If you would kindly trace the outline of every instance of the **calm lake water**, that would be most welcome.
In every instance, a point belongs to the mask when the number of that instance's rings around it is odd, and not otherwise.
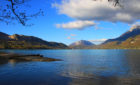
[[[41,54],[45,56],[45,57],[49,57],[54,58],[61,59],[64,61],[46,62],[22,62],[6,61],[0,60],[0,85],[140,85],[140,50],[2,50],[4,51],[13,53],[34,54]]]

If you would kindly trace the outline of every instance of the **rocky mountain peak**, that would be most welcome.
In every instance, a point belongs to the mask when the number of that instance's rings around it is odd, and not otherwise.
[[[84,40],[80,40],[80,41],[75,42],[70,45],[71,46],[88,46],[95,45],[89,41]]]
[[[140,30],[140,25],[133,25],[130,29],[129,31],[131,32],[135,30]]]
[[[13,39],[18,40],[18,37],[21,35],[15,34],[14,35],[10,35],[9,38]]]

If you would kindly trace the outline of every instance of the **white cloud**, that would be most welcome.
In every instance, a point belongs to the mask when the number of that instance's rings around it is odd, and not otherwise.
[[[87,40],[95,44],[97,44],[97,45],[102,43],[106,41],[108,39],[97,39],[93,40]]]
[[[70,36],[78,36],[75,34],[70,34]]]
[[[74,37],[78,35],[75,34],[70,34],[67,38],[67,39],[72,40],[76,39]]]
[[[58,28],[71,29],[76,29],[80,30],[86,28],[86,27],[95,26],[96,24],[92,21],[86,21],[88,20],[84,21],[80,20],[79,21],[75,21],[67,23],[60,24],[56,24],[57,29]]]
[[[94,42],[103,42],[107,40],[108,39],[97,39],[95,40],[89,40],[87,41]]]
[[[121,4],[122,4],[123,7],[114,7],[114,5],[112,5],[112,4],[107,1],[109,0],[95,0],[97,1],[91,0],[62,0],[62,3],[60,4],[53,4],[57,7],[60,14],[64,14],[75,19],[81,20],[85,20],[102,21],[117,22],[119,21],[127,23],[130,23],[135,22],[135,21],[140,19],[140,0],[122,0]],[[63,25],[62,27],[60,24],[60,28],[61,27],[67,28],[67,26]],[[72,28],[70,27],[68,26],[68,28]],[[76,27],[79,28],[81,27]]]
[[[97,44],[97,45],[102,43],[106,41],[108,39],[98,39],[94,40],[87,40],[95,44]]]
[[[73,39],[73,38],[68,36],[67,39]]]

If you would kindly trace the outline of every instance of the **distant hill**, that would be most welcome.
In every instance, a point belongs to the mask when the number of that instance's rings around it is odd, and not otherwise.
[[[62,43],[53,42],[49,42],[33,36],[28,36],[15,34],[13,35],[9,35],[2,32],[0,32],[0,49],[65,49],[69,47]]]
[[[1,32],[0,33],[0,40],[6,40],[10,39],[8,34]]]
[[[130,48],[135,49],[140,49],[140,26],[135,26],[131,28],[130,29],[130,30],[123,34],[119,37],[114,39],[110,39],[106,41],[102,44],[97,46],[91,47],[94,48],[98,48],[111,49],[115,49],[113,48],[118,49],[132,49]]]
[[[69,45],[70,48],[79,49],[84,49],[90,46],[91,46],[95,45],[89,41],[84,40],[80,40],[80,41],[75,42]]]

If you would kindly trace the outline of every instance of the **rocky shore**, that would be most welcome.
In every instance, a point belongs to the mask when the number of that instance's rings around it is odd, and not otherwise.
[[[37,54],[32,54],[26,55],[22,54],[8,53],[0,52],[0,57],[1,59],[10,60],[23,61],[38,61],[45,62],[58,61],[62,61],[59,59],[57,59],[45,57],[43,55]]]

